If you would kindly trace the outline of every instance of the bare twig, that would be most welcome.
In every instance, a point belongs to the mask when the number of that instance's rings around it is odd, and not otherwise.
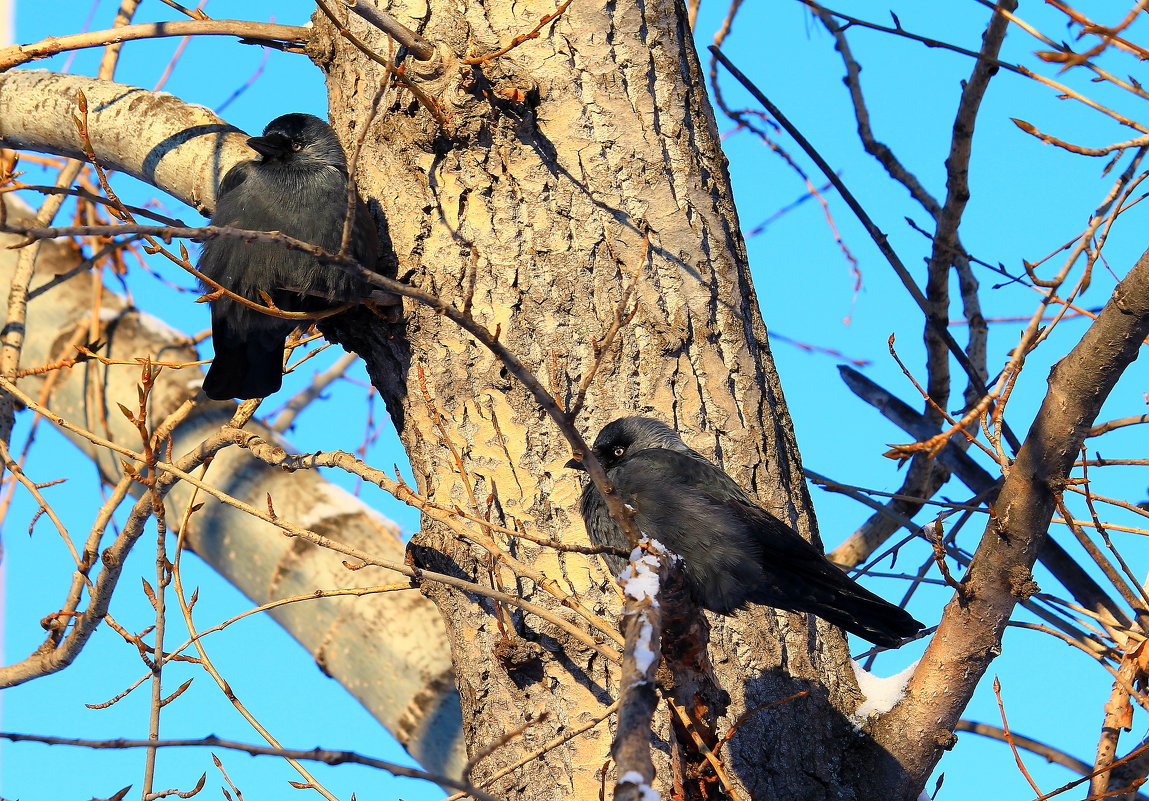
[[[435,54],[435,46],[394,19],[391,15],[375,7],[370,0],[341,0],[350,10],[394,39],[401,45],[407,48],[413,57],[421,61],[430,60]]]
[[[255,717],[240,700],[231,686],[223,678],[208,655],[194,624],[190,604],[184,592],[180,567],[191,516],[201,507],[196,504],[197,493],[193,491],[188,499],[180,522],[174,562],[170,563],[170,575],[185,623],[199,657],[199,663],[217,684],[226,698],[240,714],[267,742],[271,748],[283,750],[279,742]],[[285,757],[309,785],[329,801],[339,800],[303,766],[299,760],[293,757]],[[157,650],[157,665],[162,665],[162,652]],[[201,479],[210,466],[204,465],[201,474]]]
[[[577,418],[583,407],[588,389],[602,364],[609,353],[614,340],[621,329],[632,321],[638,309],[637,305],[628,311],[627,309],[640,273],[636,271],[624,290],[619,302],[615,309],[610,324],[600,337],[593,341],[593,360],[580,383],[570,407],[569,416],[573,419]],[[646,263],[649,252],[649,233],[644,238],[644,247],[643,262]]]
[[[909,684],[906,699],[878,721],[874,738],[890,751],[904,776],[888,775],[890,793],[916,792],[940,756],[945,733],[951,732],[975,687],[999,649],[1001,634],[1018,599],[1031,594],[1035,588],[1029,575],[1055,509],[1054,489],[1066,480],[1081,444],[1102,405],[1119,378],[1138,353],[1141,341],[1149,334],[1149,255],[1147,251],[1121,282],[1082,340],[1060,361],[1050,377],[1048,390],[1026,440],[1005,480],[990,521],[966,574],[971,591],[964,600],[954,599],[947,605],[941,622]],[[919,736],[905,736],[911,721],[930,721]],[[939,679],[947,684],[944,693],[935,689]]]
[[[1011,118],[1012,122],[1023,131],[1037,138],[1044,143],[1060,147],[1074,154],[1095,157],[1101,157],[1117,151],[1133,148],[1149,146],[1149,135],[1142,135],[1129,140],[1100,147],[1087,147],[1073,144],[1042,132],[1035,126],[1021,119]]]
[[[588,721],[564,732],[539,748],[525,755],[517,762],[501,769],[486,780],[485,785],[488,786],[503,777],[521,768],[574,738],[594,728],[615,713],[620,703],[616,701],[603,709]],[[460,801],[466,797],[466,792],[460,792],[447,797],[444,801]]]
[[[0,71],[67,51],[102,46],[134,40],[192,35],[223,35],[239,37],[242,42],[265,44],[271,46],[301,46],[310,40],[311,32],[310,28],[237,20],[178,20],[166,22],[135,24],[99,31],[49,38],[37,43],[0,48]]]
[[[244,502],[199,479],[188,471],[229,443],[240,441],[248,432],[229,427],[200,445],[176,464],[156,461],[156,470],[169,474],[164,480],[180,479],[231,506],[277,527],[287,534],[346,555],[365,564],[377,565],[415,579],[430,580],[517,606],[538,616],[570,634],[574,639],[613,662],[621,662],[621,656],[615,649],[600,643],[593,637],[547,609],[518,597],[495,591],[478,584],[391,560],[377,557],[306,529]],[[27,406],[43,415],[60,427],[75,433],[96,445],[113,451],[143,465],[146,457],[78,426],[52,411],[18,389],[14,384],[0,376],[0,388],[11,393]],[[244,444],[258,456],[266,448],[277,450],[276,446],[244,440]],[[0,687],[8,686],[0,672]],[[311,457],[295,457],[302,464]],[[177,465],[185,463],[191,465],[186,470]],[[65,664],[54,665],[53,670],[61,669]],[[286,455],[279,449],[278,459]],[[22,678],[12,683],[19,683],[28,679]],[[101,580],[109,570],[101,574]]]
[[[1002,721],[1002,728],[1006,742],[1009,744],[1019,770],[1037,795],[1041,795],[1041,791],[1029,773],[1022,760],[1009,729],[1003,701],[1001,695],[1001,685],[999,679],[995,675],[993,684],[993,688]]]
[[[318,7],[336,28],[340,35],[366,56],[386,69],[391,77],[398,81],[414,95],[420,104],[430,112],[441,129],[447,129],[447,120],[445,114],[437,103],[415,83],[410,80],[387,59],[377,53],[348,29],[325,0],[315,0]]]
[[[310,253],[326,263],[353,266],[358,265],[353,258],[329,253],[314,245],[276,232],[258,231],[212,226],[193,228],[169,226],[121,225],[91,225],[56,227],[28,226],[10,224],[0,225],[0,231],[25,235],[29,238],[28,244],[41,240],[72,236],[100,236],[139,235],[169,241],[173,238],[185,238],[200,241],[215,237],[232,238],[252,242],[266,242],[280,245],[288,249]],[[202,300],[212,300],[223,296],[268,315],[286,319],[307,320],[321,319],[348,310],[349,304],[342,304],[326,310],[311,312],[293,312],[261,304],[231,291],[197,270],[185,257],[176,257],[164,250],[162,252],[188,272],[215,289]]]
[[[98,749],[110,749],[192,747],[204,747],[228,749],[255,755],[266,755],[298,760],[322,762],[329,765],[356,764],[383,770],[397,776],[425,780],[444,786],[458,789],[481,801],[499,801],[494,797],[473,786],[450,777],[415,769],[348,751],[335,751],[317,748],[308,750],[276,748],[243,743],[210,736],[201,738],[150,740],[115,739],[105,740],[53,737],[11,732],[0,732],[0,739],[16,742],[35,742],[51,745],[62,745]]]
[[[549,716],[545,710],[537,716],[521,725],[506,732],[489,743],[468,760],[462,771],[463,780],[470,783],[473,770],[478,763],[520,736],[529,728],[545,721]]]
[[[342,377],[348,369],[359,357],[353,353],[346,353],[338,359],[326,370],[315,377],[309,385],[291,398],[284,406],[282,410],[275,418],[269,427],[274,431],[282,433],[288,430],[302,411],[317,398],[333,383]]]
[[[1011,731],[1010,735],[1015,745],[1042,757],[1049,762],[1061,765],[1079,774],[1089,774],[1093,768],[1089,764],[1053,747]],[[955,730],[977,734],[989,738],[1005,742],[1005,732],[1001,728],[987,724],[962,719],[958,723]],[[1149,801],[1146,797],[1139,794],[1138,801]]]
[[[949,332],[944,318],[938,319],[931,311],[930,304],[905,266],[889,244],[886,235],[879,229],[833,169],[809,142],[765,95],[722,54],[718,48],[711,46],[710,50],[723,65],[787,131],[798,143],[835,187],[866,229],[913,299],[926,316],[927,321],[965,371],[971,382],[981,394],[986,394],[987,390],[976,366],[972,364],[965,352]]]
[[[1092,437],[1099,436],[1110,431],[1126,426],[1149,423],[1149,413],[1140,415],[1107,421],[1104,423],[1096,425],[1088,432],[1087,436]]]
[[[470,528],[460,527],[454,518],[462,517],[477,524],[480,529],[520,537],[522,533],[489,521],[476,511],[468,513],[457,507],[448,508],[434,503],[413,491],[404,483],[397,481],[346,452],[320,452],[298,455],[290,454],[250,432],[228,427],[222,433],[239,445],[251,451],[258,459],[286,470],[310,469],[319,466],[338,467],[373,483],[402,501],[420,509],[452,531],[455,536],[485,548],[497,562],[507,565],[519,575],[533,580],[537,585],[596,628],[601,633],[621,646],[623,639],[606,620],[589,609],[574,596],[564,590],[553,578],[515,558],[501,548],[488,536],[484,537]],[[606,553],[614,549],[599,549],[592,546],[567,548],[583,552]],[[463,463],[456,450],[456,466],[461,470]],[[500,599],[505,595],[501,593],[489,597]],[[445,445],[452,447],[453,443],[446,441]],[[541,544],[553,544],[543,540]]]
[[[710,748],[705,741],[687,710],[678,704],[672,699],[667,699],[668,706],[674,713],[691,737],[692,745],[702,754],[706,761],[714,771],[727,796],[733,801],[744,801],[743,797],[726,770],[725,766],[717,754],[717,747],[724,741],[720,740],[714,749]]]
[[[1116,753],[1121,731],[1132,727],[1133,710],[1128,689],[1137,681],[1139,672],[1138,661],[1131,652],[1127,652],[1123,657],[1109,697],[1104,708],[1104,716],[1098,741],[1094,766],[1096,770],[1111,768],[1116,757]],[[1109,789],[1110,777],[1108,772],[1095,774],[1090,783],[1090,792],[1094,794],[1102,793]],[[1137,651],[1144,645],[1129,650]]]

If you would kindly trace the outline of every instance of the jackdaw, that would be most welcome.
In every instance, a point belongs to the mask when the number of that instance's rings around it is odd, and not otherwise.
[[[610,484],[624,503],[633,508],[636,527],[682,557],[687,582],[698,605],[724,615],[752,602],[790,611],[814,614],[877,645],[896,647],[923,627],[910,614],[858,585],[790,527],[753,502],[727,474],[685,444],[675,431],[654,418],[624,417],[605,425],[596,439],[592,450],[605,469]],[[586,483],[579,507],[592,543],[629,549],[632,545],[609,514],[602,496],[593,483]],[[625,562],[619,556],[605,556],[613,569],[620,572]],[[566,466],[586,470],[582,463],[572,459]]]
[[[346,157],[330,125],[313,115],[291,112],[268,123],[262,135],[246,141],[259,156],[230,168],[221,183],[211,225],[262,231],[276,231],[317,246],[330,253],[338,252],[348,206]],[[204,243],[198,270],[236,294],[262,304],[264,291],[280,310],[316,313],[365,296],[370,288],[366,282],[310,254],[267,242],[250,242],[232,238],[214,238]],[[218,400],[266,397],[281,388],[284,341],[300,321],[264,314],[223,295],[210,303],[215,356],[202,385],[207,397]],[[361,204],[357,202],[349,252],[359,263],[374,270],[378,247],[376,227]]]

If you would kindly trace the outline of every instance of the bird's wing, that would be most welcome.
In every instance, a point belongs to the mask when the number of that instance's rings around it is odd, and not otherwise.
[[[782,552],[795,557],[811,557],[822,561],[822,553],[790,527],[753,502],[729,475],[699,455],[654,447],[629,456],[626,461],[626,470],[610,477],[618,483],[620,494],[638,496],[655,487],[661,488],[655,495],[664,501],[670,499],[677,506],[688,502],[692,524],[704,531],[712,531],[720,535],[727,532],[747,535],[762,548]],[[635,481],[642,481],[643,487],[627,487]]]
[[[247,178],[254,164],[253,160],[246,160],[237,164],[226,173],[220,184],[217,194],[217,200],[223,197],[243,183]]]
[[[778,565],[780,574],[800,573],[809,578],[821,578],[829,566],[820,550],[801,537],[796,531],[753,502],[726,473],[697,455],[655,447],[627,457],[624,469],[611,471],[610,477],[624,501],[635,507],[638,525],[661,534],[667,546],[682,555],[690,572],[692,560],[695,565],[706,563],[732,573],[731,581],[741,584],[780,581],[769,566]],[[736,592],[734,582],[725,594],[731,600],[742,594],[749,601],[756,592],[747,586]],[[763,577],[757,564],[768,569]]]
[[[634,453],[608,473],[623,500],[635,508],[636,524],[683,557],[685,571],[702,606],[724,614],[753,601],[792,611],[811,612],[874,643],[893,646],[922,627],[912,616],[857,584],[789,526],[750,500],[728,475],[698,455],[657,448]]]

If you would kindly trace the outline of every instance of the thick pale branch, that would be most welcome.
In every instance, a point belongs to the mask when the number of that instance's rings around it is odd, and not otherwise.
[[[37,71],[16,70],[0,74],[0,147],[29,150],[83,159],[83,150],[73,120],[78,92],[82,91],[88,102],[88,131],[97,160],[107,168],[140,178],[206,214],[214,207],[215,190],[224,173],[237,162],[251,156],[244,134],[204,107],[183,102],[176,97],[131,86],[79,76]]]
[[[285,605],[270,613],[312,653],[325,672],[345,684],[425,766],[456,775],[463,762],[459,729],[459,701],[449,678],[450,662],[437,612],[431,603],[416,593],[391,593],[360,599],[333,597],[314,605]],[[193,520],[192,541],[194,551],[257,603],[315,590],[388,580],[381,571],[370,568],[350,573],[339,555],[301,545],[228,505],[212,502]],[[240,449],[230,448],[214,457],[211,470],[213,479],[260,506],[270,493],[279,513],[325,531],[339,531],[339,540],[402,561],[403,544],[388,523],[358,500],[332,486],[312,470],[292,475],[256,462]],[[184,362],[196,357],[187,337],[128,307],[128,301],[105,288],[99,317],[115,330],[99,353],[112,358],[109,364],[95,361],[46,375],[58,377],[48,403],[70,419],[84,420],[91,410],[85,388],[95,384],[104,387],[108,403],[135,402],[139,369],[115,365],[145,354]],[[59,283],[50,276],[70,273],[81,259],[77,251],[49,241],[38,262],[34,289],[51,284],[52,290],[36,294],[29,305],[28,326],[38,334],[26,344],[26,363],[36,365],[57,361],[60,347],[78,327],[85,329],[92,307],[90,277],[83,275]],[[186,453],[228,420],[222,404],[200,404],[174,433],[173,454]],[[159,393],[153,397],[156,423],[196,391],[200,370],[163,370]],[[120,473],[119,458],[78,437],[74,439],[113,482]],[[108,415],[116,442],[131,442],[131,431],[121,415]],[[187,503],[192,487],[181,483],[172,490],[171,503],[178,509]],[[0,265],[11,265],[20,251],[2,249],[13,237],[0,236]],[[6,195],[10,222],[29,213]],[[20,387],[37,395],[42,379],[36,376],[21,380]],[[253,424],[249,430],[272,439],[274,435]],[[96,553],[98,539],[84,546]]]

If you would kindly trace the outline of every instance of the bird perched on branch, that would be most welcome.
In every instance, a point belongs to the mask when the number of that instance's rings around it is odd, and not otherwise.
[[[910,614],[858,585],[798,533],[752,501],[726,473],[686,445],[675,431],[654,418],[624,417],[607,424],[595,440],[593,451],[605,470],[611,487],[633,511],[636,527],[682,557],[687,582],[698,605],[724,615],[752,602],[791,611],[812,613],[879,646],[896,647],[923,627]],[[630,549],[631,543],[609,513],[603,498],[593,483],[586,483],[579,507],[592,543]],[[606,556],[612,568],[620,571],[624,563],[619,556]],[[586,470],[582,463],[571,459],[566,466]]]
[[[211,225],[261,231],[276,231],[336,254],[340,247],[348,203],[348,175],[345,154],[332,128],[319,117],[293,112],[269,122],[261,136],[246,140],[259,157],[239,163],[227,172],[220,186]],[[265,293],[279,310],[315,313],[357,301],[371,291],[368,283],[333,264],[321,262],[316,256],[275,243],[218,237],[205,242],[198,267],[202,273],[237,295],[267,306],[261,293]],[[202,385],[205,393],[214,400],[263,398],[281,388],[284,340],[302,320],[278,317],[258,311],[223,294],[210,300],[215,357]],[[349,254],[361,264],[374,270],[379,247],[376,228],[362,204],[356,202]],[[205,292],[216,292],[216,287],[204,285]]]

